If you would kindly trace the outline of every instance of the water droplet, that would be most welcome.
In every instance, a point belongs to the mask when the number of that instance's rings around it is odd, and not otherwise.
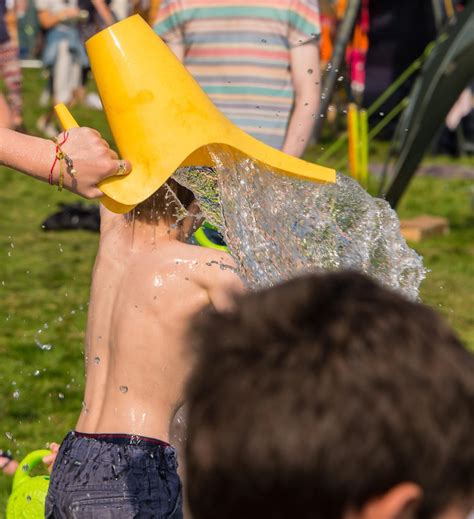
[[[310,74],[314,73],[313,72],[313,69],[309,68],[308,70],[307,68],[307,73]]]
[[[31,498],[32,499],[30,495],[27,495],[26,498],[27,502],[31,502]]]
[[[24,464],[22,467],[22,471],[27,472],[29,471],[30,467],[28,464]]]
[[[380,113],[379,111],[379,116],[383,117],[385,114],[385,113],[381,111]]]
[[[19,399],[20,397],[20,392],[17,388],[13,393],[13,395],[12,395],[14,399]]]
[[[5,435],[7,439],[12,440],[13,438],[13,436],[11,432],[5,432]]]
[[[61,401],[62,400],[65,398],[65,395],[62,393],[58,393],[58,397]]]
[[[33,373],[34,376],[39,376],[40,374],[40,370],[35,370]]]
[[[94,359],[94,363],[97,364],[99,364],[101,360],[100,357],[95,357]]]
[[[338,82],[342,82],[344,80],[344,76],[339,76],[338,81]]]
[[[120,392],[125,393],[129,392],[128,391],[128,387],[126,386],[120,386],[119,388]]]

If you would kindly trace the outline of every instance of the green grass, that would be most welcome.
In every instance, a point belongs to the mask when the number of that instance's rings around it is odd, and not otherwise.
[[[31,450],[44,447],[47,442],[61,440],[65,433],[73,427],[80,407],[83,384],[83,342],[91,270],[98,239],[97,235],[84,232],[46,233],[39,227],[44,218],[55,210],[58,202],[77,200],[72,196],[0,167],[0,203],[2,215],[0,226],[0,363],[0,448],[11,448],[19,458]],[[451,225],[451,233],[447,236],[428,240],[416,246],[431,271],[422,288],[422,300],[441,311],[470,347],[474,349],[474,234],[474,214],[471,197],[472,182],[456,179],[447,180],[419,177],[414,180],[400,206],[400,216],[405,217],[427,213],[448,217]],[[36,71],[27,71],[25,83],[26,126],[33,132],[36,119],[42,110],[35,105],[42,84]],[[102,113],[77,108],[74,113],[82,124],[96,127],[110,137]],[[0,518],[10,489],[10,479],[0,474]],[[35,343],[35,336],[54,347],[49,351],[42,351]],[[17,389],[19,398],[13,397]]]

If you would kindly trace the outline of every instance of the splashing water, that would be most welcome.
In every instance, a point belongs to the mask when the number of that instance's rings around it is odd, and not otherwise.
[[[355,180],[338,173],[336,184],[322,184],[299,180],[276,174],[262,164],[242,155],[236,160],[234,153],[224,146],[213,146],[208,148],[216,168],[180,168],[173,178],[195,193],[205,217],[223,233],[232,255],[238,263],[241,276],[251,288],[269,286],[303,272],[322,270],[354,269],[364,272],[390,287],[399,290],[412,299],[418,298],[419,285],[426,275],[421,257],[407,245],[400,233],[400,225],[397,215],[384,200],[371,197]]]
[[[59,316],[49,323],[44,323],[42,327],[37,330],[34,337],[34,341],[37,347],[44,351],[49,351],[53,349],[53,344],[44,342],[45,336],[50,331],[50,327],[56,325],[64,325],[67,314],[59,315]],[[87,302],[86,305],[81,304],[74,309],[70,310],[69,315],[74,317],[78,312],[82,312],[84,310],[84,306],[88,306]]]

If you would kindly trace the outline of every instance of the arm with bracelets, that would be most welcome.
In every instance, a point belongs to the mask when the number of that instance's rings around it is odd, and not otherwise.
[[[61,186],[86,198],[98,198],[103,195],[96,185],[105,178],[119,174],[127,174],[132,170],[129,161],[119,160],[117,155],[97,131],[85,127],[72,129],[67,132],[67,139],[65,133],[60,134],[55,141],[26,135],[4,128],[0,128],[0,163],[35,178],[52,184]]]

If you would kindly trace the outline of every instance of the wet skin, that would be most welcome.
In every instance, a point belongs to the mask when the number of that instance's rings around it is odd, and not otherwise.
[[[83,407],[76,430],[88,433],[121,433],[141,435],[168,441],[170,424],[177,410],[183,404],[183,387],[191,367],[187,334],[191,316],[209,304],[223,310],[231,304],[232,294],[244,290],[241,281],[231,268],[235,265],[228,254],[180,242],[180,231],[160,221],[156,226],[137,221],[129,223],[124,216],[115,215],[102,208],[101,238],[93,273],[86,340],[86,383]]]

